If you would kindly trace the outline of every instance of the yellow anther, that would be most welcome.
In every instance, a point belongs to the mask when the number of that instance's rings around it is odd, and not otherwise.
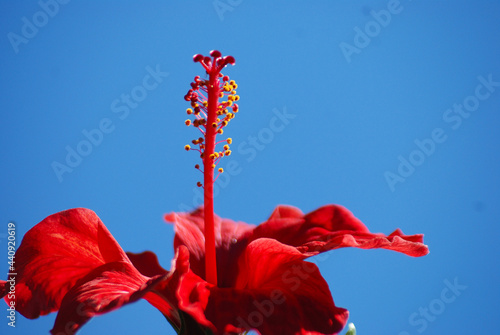
[[[193,121],[193,126],[195,127],[199,127],[199,120],[197,119]]]
[[[193,113],[193,110],[191,108],[187,108],[186,113],[187,111],[188,116],[189,115]]]
[[[227,126],[228,122],[229,121],[224,120],[222,123],[222,125],[223,127]]]
[[[235,83],[232,85],[233,89],[237,89],[238,85]]]
[[[208,105],[208,101],[203,101],[202,103],[204,106],[205,107],[209,106]]]
[[[198,144],[198,140],[192,140],[192,142],[195,146],[196,145]]]
[[[223,149],[227,151],[228,149],[229,151],[229,145],[224,145]]]
[[[234,101],[234,96],[233,95],[229,95],[228,98],[229,101]]]
[[[191,149],[190,145],[185,145],[184,149],[187,151],[189,151]]]
[[[229,138],[225,141],[229,144],[233,143],[232,142],[232,138]]]
[[[235,95],[236,94],[236,90],[232,90],[231,93],[231,94]]]
[[[217,133],[220,134],[224,133],[223,132],[223,129],[218,129]]]
[[[236,82],[234,80],[230,80],[229,84],[232,86],[236,85]]]
[[[219,173],[223,173],[223,168],[219,168],[218,171]]]
[[[230,100],[229,99],[226,103],[226,105],[230,107],[231,105],[232,107],[233,102]]]
[[[236,102],[237,101],[240,99],[239,95],[235,95],[234,97]]]
[[[188,119],[185,121],[185,123],[187,126],[191,125],[191,121],[192,120]]]
[[[201,182],[197,182],[197,186],[200,187],[202,186],[202,183]]]
[[[215,164],[212,164],[212,165],[213,170],[216,166]]]
[[[213,124],[212,122],[212,127],[215,128],[217,127],[217,123],[215,121]]]
[[[212,154],[208,157],[213,160],[216,158],[214,154]]]
[[[231,150],[226,150],[225,153],[226,157],[227,156],[231,155]]]
[[[225,93],[221,92],[219,94],[219,98],[223,98],[224,94]]]
[[[198,139],[198,143],[203,143],[204,142],[204,138],[203,137],[199,137]]]

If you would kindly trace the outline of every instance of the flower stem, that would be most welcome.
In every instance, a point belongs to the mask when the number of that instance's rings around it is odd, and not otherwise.
[[[215,151],[215,143],[217,128],[210,126],[216,122],[219,93],[220,93],[218,73],[209,73],[208,95],[207,118],[207,123],[205,139],[205,151],[203,160],[204,164],[204,207],[205,229],[205,274],[207,282],[217,286],[216,246],[215,239],[214,204],[213,194],[214,176],[214,163],[212,157]]]

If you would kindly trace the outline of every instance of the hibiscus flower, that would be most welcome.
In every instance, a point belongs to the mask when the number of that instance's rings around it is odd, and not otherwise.
[[[30,230],[25,236],[16,254],[16,310],[29,319],[59,310],[52,334],[73,334],[92,317],[115,309],[143,298],[159,309],[177,330],[184,334],[204,334],[209,330],[216,334],[235,334],[254,329],[263,334],[337,334],[346,324],[348,311],[335,305],[327,284],[314,264],[303,260],[322,252],[344,247],[383,248],[404,253],[411,256],[421,256],[428,253],[427,247],[422,244],[422,235],[408,236],[397,230],[388,236],[370,233],[366,227],[347,210],[341,206],[327,205],[305,215],[299,209],[289,206],[278,206],[266,222],[256,226],[215,216],[215,229],[219,284],[215,286],[205,280],[204,214],[202,208],[190,213],[170,213],[165,216],[166,220],[174,223],[175,231],[174,245],[176,252],[170,272],[165,270],[158,264],[156,256],[150,251],[138,254],[125,253],[94,212],[87,209],[72,209],[49,216]],[[4,280],[0,294],[4,296],[10,291],[10,282]]]
[[[347,323],[348,311],[335,305],[327,283],[322,277],[317,266],[305,259],[323,252],[344,247],[354,247],[366,249],[383,248],[418,257],[429,253],[421,235],[404,235],[399,229],[388,235],[372,233],[346,209],[337,205],[327,205],[307,214],[292,206],[278,206],[264,223],[257,226],[218,217],[213,210],[213,192],[214,172],[223,173],[222,168],[215,169],[221,158],[230,154],[231,138],[217,142],[216,138],[238,112],[236,83],[220,73],[224,66],[235,63],[232,56],[222,57],[219,51],[212,51],[211,58],[195,54],[194,61],[202,63],[209,77],[206,81],[196,77],[185,97],[192,105],[187,111],[195,120],[187,119],[185,124],[197,127],[203,136],[192,141],[196,149],[187,144],[185,149],[198,151],[203,161],[203,170],[197,165],[203,176],[204,205],[190,213],[171,213],[164,216],[167,222],[173,223],[175,232],[174,245],[175,255],[169,271],[165,270],[151,251],[140,253],[125,253],[95,213],[85,208],[72,209],[51,215],[28,231],[15,255],[15,273],[9,274],[7,281],[0,281],[0,296],[25,317],[32,318],[58,311],[52,334],[74,334],[91,318],[144,298],[159,310],[179,334],[237,334],[252,330],[264,334],[338,334]],[[215,148],[222,144],[222,151]]]

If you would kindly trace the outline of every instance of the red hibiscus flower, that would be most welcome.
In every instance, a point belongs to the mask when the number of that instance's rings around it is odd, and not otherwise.
[[[206,328],[217,334],[238,333],[254,328],[262,334],[337,334],[346,324],[348,311],[335,306],[328,287],[315,264],[303,260],[321,252],[343,247],[383,248],[401,252],[411,256],[421,256],[428,253],[427,247],[422,244],[422,235],[405,236],[398,230],[388,236],[370,233],[364,225],[342,206],[328,205],[306,215],[291,206],[278,206],[267,221],[257,226],[215,217],[215,230],[219,285],[215,286],[205,280],[204,214],[202,209],[189,213],[172,213],[165,216],[167,220],[174,223],[176,233],[174,243],[176,254],[170,273],[163,269],[152,252],[126,255],[95,213],[87,209],[73,209],[52,215],[38,224],[26,234],[16,254],[16,308],[24,317],[33,318],[60,310],[51,334],[73,334],[90,318],[143,298],[159,309],[177,330],[185,334],[203,334]],[[2,297],[10,291],[10,281],[3,284]]]
[[[192,104],[187,112],[195,121],[187,120],[186,125],[197,127],[203,136],[192,141],[197,150],[187,144],[186,149],[198,151],[203,161],[203,178],[204,206],[190,213],[169,213],[164,218],[174,224],[175,234],[174,244],[175,254],[170,271],[163,269],[152,252],[148,251],[139,254],[125,253],[95,213],[87,209],[73,209],[51,215],[28,231],[15,255],[15,272],[0,284],[0,296],[5,297],[5,301],[28,319],[58,311],[52,334],[73,334],[92,317],[105,313],[142,298],[147,300],[163,314],[179,334],[237,334],[253,329],[262,334],[338,334],[347,322],[348,310],[335,306],[328,286],[316,265],[304,260],[321,252],[344,247],[354,247],[366,249],[383,248],[404,253],[411,256],[423,256],[429,252],[422,235],[405,235],[398,229],[388,236],[372,233],[345,208],[335,205],[325,206],[305,215],[296,207],[278,206],[267,221],[257,226],[220,218],[213,212],[213,190],[214,172],[221,158],[230,154],[231,138],[217,142],[216,138],[238,111],[236,83],[219,72],[228,64],[234,64],[234,58],[212,51],[212,58],[195,55],[194,60],[201,63],[209,76],[206,81],[196,77],[185,99]],[[15,290],[15,300],[9,294]],[[223,143],[222,151],[215,149]],[[218,101],[227,96],[227,101]]]

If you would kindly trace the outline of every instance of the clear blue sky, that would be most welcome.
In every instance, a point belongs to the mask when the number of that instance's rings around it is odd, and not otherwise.
[[[148,249],[157,253],[163,267],[171,268],[173,230],[161,220],[164,213],[192,208],[198,204],[195,185],[201,176],[193,168],[197,156],[182,149],[196,134],[184,125],[186,104],[183,97],[195,75],[204,75],[201,66],[192,62],[192,55],[217,49],[236,58],[236,66],[224,71],[239,84],[240,111],[225,133],[234,138],[232,159],[235,169],[221,183],[215,206],[217,214],[251,223],[262,223],[277,204],[292,204],[307,212],[327,203],[339,203],[350,209],[374,232],[390,233],[398,227],[408,234],[423,233],[432,253],[420,260],[383,250],[342,249],[328,253],[328,259],[317,263],[329,284],[336,304],[349,309],[359,334],[388,334],[392,335],[497,333],[500,308],[499,235],[500,208],[499,147],[500,133],[500,3],[496,1],[278,1],[220,0],[218,13],[212,1],[68,1],[55,7],[51,1],[0,1],[0,142],[0,244],[4,273],[7,268],[5,235],[9,220],[15,220],[19,237],[48,215],[71,207],[93,208],[125,250],[139,252]],[[81,334],[137,333],[174,334],[160,313],[144,301],[94,319],[82,329]],[[1,334],[49,333],[55,314],[30,321],[18,315],[16,331],[7,327],[3,308],[0,325]],[[68,150],[79,150],[87,155],[66,165]],[[95,134],[100,127],[104,134],[87,147],[85,133]],[[54,173],[54,161],[68,166],[72,172]],[[148,73],[157,71],[156,80],[142,81]]]

